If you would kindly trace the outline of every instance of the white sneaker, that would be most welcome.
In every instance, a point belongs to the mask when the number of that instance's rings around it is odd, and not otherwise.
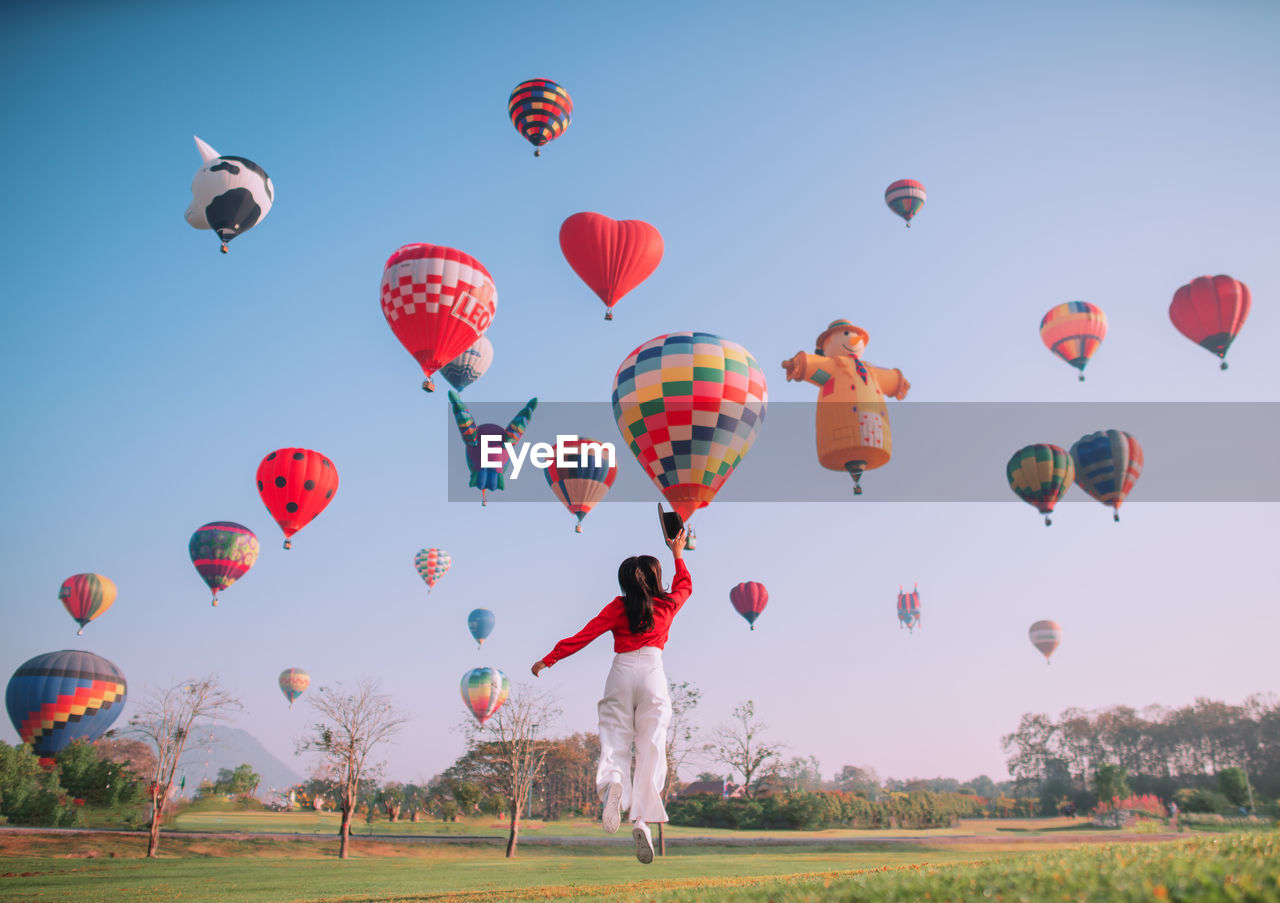
[[[604,804],[602,819],[604,830],[608,833],[613,834],[619,832],[621,820],[621,802],[623,790],[621,783],[615,782],[609,785]]]
[[[643,864],[651,864],[654,858],[654,849],[650,829],[644,821],[635,822],[632,833],[636,844],[636,857]]]

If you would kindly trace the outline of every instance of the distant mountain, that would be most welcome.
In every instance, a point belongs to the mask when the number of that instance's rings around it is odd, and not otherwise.
[[[302,777],[271,753],[253,736],[244,730],[220,725],[212,727],[205,725],[194,728],[185,748],[176,773],[175,784],[186,778],[185,796],[191,796],[203,780],[214,781],[222,768],[233,770],[241,764],[248,763],[261,778],[257,794],[261,798],[270,795],[273,788],[278,792],[303,781]]]

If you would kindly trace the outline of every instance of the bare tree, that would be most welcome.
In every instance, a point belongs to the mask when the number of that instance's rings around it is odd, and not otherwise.
[[[668,798],[680,782],[679,771],[698,748],[698,727],[692,721],[692,712],[701,700],[702,692],[694,683],[686,681],[678,683],[669,679],[668,684],[673,713],[668,728],[666,751],[668,768],[663,790],[663,798]]]
[[[409,718],[393,707],[390,696],[380,693],[380,685],[375,679],[363,678],[351,692],[343,692],[340,687],[321,687],[310,704],[325,720],[312,725],[312,734],[298,743],[297,752],[314,751],[320,755],[319,774],[337,785],[341,814],[339,859],[348,858],[351,819],[360,797],[361,781],[377,774],[379,764],[370,762],[370,755],[378,745],[391,739]]]
[[[465,758],[468,777],[507,798],[510,826],[506,852],[506,858],[514,857],[518,842],[521,816],[528,808],[531,787],[542,774],[547,757],[556,742],[545,738],[561,711],[553,694],[537,691],[525,684],[519,684],[503,706],[482,725],[467,723],[471,749]]]
[[[752,798],[757,790],[752,778],[768,769],[771,764],[779,760],[786,745],[763,742],[761,736],[769,726],[756,720],[753,701],[749,700],[744,704],[740,704],[733,710],[731,723],[718,726],[714,732],[712,741],[704,747],[705,752],[715,761],[723,764],[743,775],[744,782],[744,795]]]
[[[150,774],[149,788],[151,807],[147,857],[157,857],[160,827],[164,811],[172,792],[175,772],[193,726],[197,721],[222,719],[241,708],[240,702],[224,690],[216,675],[186,680],[145,696],[137,705],[138,711],[129,719],[130,732],[145,738],[155,747],[155,762]]]

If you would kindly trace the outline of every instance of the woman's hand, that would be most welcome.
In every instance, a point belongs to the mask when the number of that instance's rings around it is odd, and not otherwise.
[[[667,539],[666,543],[672,552],[674,558],[678,559],[682,557],[682,551],[685,547],[686,543],[686,530],[682,528],[678,534],[673,538]]]
[[[534,677],[538,677],[540,672],[549,666],[544,661],[540,660],[532,665],[531,670]]]

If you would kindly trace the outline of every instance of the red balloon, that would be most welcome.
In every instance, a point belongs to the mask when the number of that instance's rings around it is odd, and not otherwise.
[[[739,584],[730,591],[730,599],[733,606],[738,613],[745,618],[754,630],[754,623],[767,604],[768,600],[768,592],[764,585],[756,582],[746,582]]]
[[[575,272],[600,298],[608,308],[605,319],[612,319],[612,307],[624,296],[652,274],[662,259],[664,247],[662,236],[656,228],[645,222],[637,220],[616,221],[599,213],[584,212],[571,215],[562,225],[559,238],[563,254]]]
[[[1251,306],[1251,292],[1245,284],[1229,276],[1218,275],[1213,277],[1203,276],[1195,279],[1175,292],[1169,311],[1172,322],[1183,335],[1223,359],[1248,316]],[[1228,369],[1225,359],[1220,369]]]
[[[265,505],[282,530],[286,538],[283,548],[291,548],[290,538],[324,510],[336,492],[339,480],[336,468],[328,458],[319,452],[298,448],[283,448],[272,452],[263,459],[257,470],[257,488]]]
[[[420,365],[425,376],[423,389],[434,391],[431,375],[472,346],[487,330],[496,312],[497,292],[491,276],[482,264],[470,255],[452,248],[420,243],[401,246],[387,261],[381,281],[380,298],[383,312],[395,336]]]

